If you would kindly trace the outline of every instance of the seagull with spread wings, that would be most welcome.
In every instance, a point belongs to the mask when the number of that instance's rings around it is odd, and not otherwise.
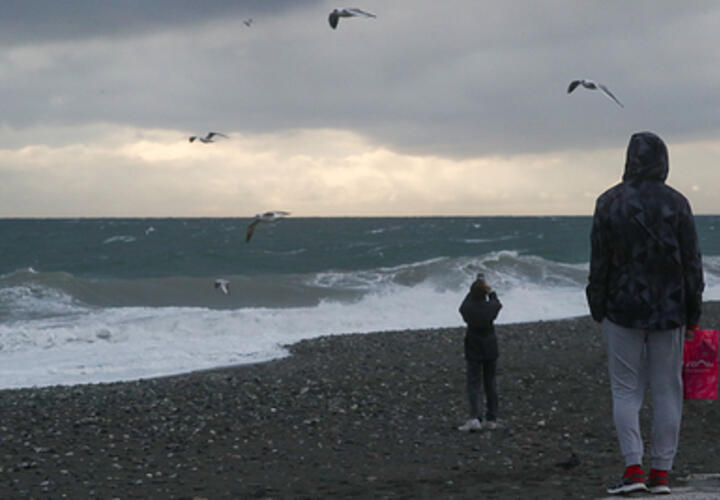
[[[593,90],[599,89],[604,95],[613,101],[621,107],[625,107],[623,105],[615,96],[605,85],[586,79],[578,79],[572,81],[569,85],[567,91],[568,94],[572,92],[577,86],[581,85],[585,88]]]
[[[230,281],[225,279],[216,279],[214,284],[216,289],[220,289],[225,295],[229,295],[230,293]]]
[[[377,16],[368,12],[355,8],[344,8],[340,9],[334,9],[329,15],[328,19],[330,26],[336,30],[340,17],[355,17],[376,18]]]
[[[189,137],[189,142],[193,143],[196,139],[203,143],[211,143],[215,142],[214,138],[217,137],[228,138],[228,136],[222,133],[218,132],[210,132],[204,137],[196,136],[194,135]]]
[[[248,225],[246,235],[246,243],[250,241],[257,226],[262,223],[271,222],[275,221],[280,218],[290,215],[290,212],[284,211],[268,211],[261,214],[257,214],[252,222]]]

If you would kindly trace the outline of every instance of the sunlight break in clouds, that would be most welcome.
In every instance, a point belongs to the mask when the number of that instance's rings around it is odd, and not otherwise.
[[[55,216],[249,216],[266,209],[289,210],[296,216],[464,215],[591,214],[595,196],[620,179],[624,157],[624,144],[613,150],[485,157],[465,160],[397,153],[351,132],[332,130],[308,130],[252,135],[226,131],[231,138],[212,144],[189,143],[187,137],[195,131],[145,130],[99,125],[90,143],[83,140],[84,129],[52,131],[51,136],[66,138],[66,144],[45,145],[41,143],[0,151],[0,217]],[[671,146],[670,184],[691,195],[696,212],[718,211],[711,193],[693,188],[711,181],[707,164],[716,164],[720,156],[719,144],[707,142]],[[40,138],[49,133],[46,129],[34,133]]]

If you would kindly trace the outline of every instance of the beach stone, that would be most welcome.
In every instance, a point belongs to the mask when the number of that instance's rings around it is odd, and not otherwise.
[[[513,492],[506,498],[602,498],[606,482],[615,478],[622,465],[615,434],[605,359],[598,326],[588,318],[497,326],[501,354],[498,382],[502,431],[462,434],[455,428],[467,417],[462,327],[324,337],[287,346],[291,356],[265,363],[134,382],[0,391],[0,458],[0,498],[192,498],[193,491],[201,498],[362,498],[502,498],[502,492]],[[686,402],[676,469],[686,476],[707,470],[720,452],[718,405]],[[583,460],[571,474],[554,465],[567,458],[572,450]],[[720,306],[707,302],[702,320],[720,325]],[[644,405],[642,425],[647,425],[650,405]],[[678,480],[675,490],[692,487]],[[32,469],[18,466],[34,463]]]

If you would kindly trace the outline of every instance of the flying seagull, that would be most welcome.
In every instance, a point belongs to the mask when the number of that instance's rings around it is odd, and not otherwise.
[[[256,214],[254,220],[248,225],[246,235],[246,243],[250,241],[254,232],[256,227],[261,223],[268,222],[272,222],[280,218],[290,215],[290,212],[284,211],[270,211],[260,214]]]
[[[243,20],[243,23],[248,27],[250,27],[253,22],[253,20],[252,18],[248,18],[248,19]]]
[[[196,139],[203,143],[211,143],[215,142],[213,137],[219,137],[228,138],[228,136],[222,133],[216,132],[209,132],[205,137],[193,136],[189,136],[189,142],[193,143]]]
[[[336,30],[340,17],[354,17],[356,16],[370,18],[374,18],[378,17],[375,15],[356,8],[345,8],[341,9],[334,9],[330,14],[328,19],[330,26]]]
[[[579,79],[577,80],[573,80],[569,85],[567,91],[568,94],[572,92],[575,88],[581,85],[585,88],[593,90],[600,89],[606,96],[612,100],[621,107],[624,107],[622,103],[618,100],[606,86],[587,79]]]
[[[220,289],[225,295],[229,295],[230,293],[230,281],[225,279],[216,279],[214,285],[216,289]]]

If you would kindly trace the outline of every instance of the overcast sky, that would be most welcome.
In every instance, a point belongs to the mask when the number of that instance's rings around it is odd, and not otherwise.
[[[89,216],[249,216],[268,209],[290,210],[294,215],[418,215],[591,214],[596,196],[621,178],[627,138],[636,130],[653,130],[667,141],[671,159],[669,183],[687,195],[696,213],[720,213],[720,198],[714,194],[720,162],[720,4],[712,0],[466,0],[368,0],[346,5],[317,0],[3,0],[0,4],[0,217]],[[598,92],[582,89],[566,94],[569,81],[587,77],[606,84],[626,106],[621,108]],[[326,20],[333,7],[358,7],[377,15],[377,19],[343,18],[335,31]],[[221,130],[231,138],[211,144],[188,143],[189,135]]]

